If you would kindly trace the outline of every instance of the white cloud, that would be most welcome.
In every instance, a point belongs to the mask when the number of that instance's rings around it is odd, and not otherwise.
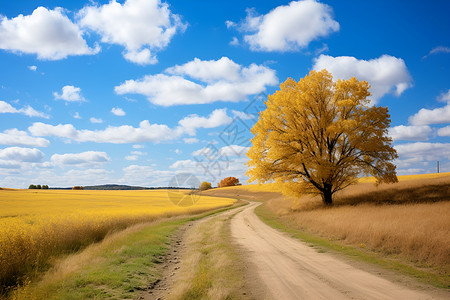
[[[411,143],[394,146],[399,155],[400,159],[413,158],[417,159],[419,161],[434,161],[438,160],[442,158],[450,159],[450,143],[434,143],[419,142],[415,143]]]
[[[104,152],[94,151],[88,151],[86,152],[78,153],[60,154],[56,154],[52,155],[51,160],[53,164],[62,166],[65,165],[83,165],[90,164],[88,165],[97,164],[102,164],[110,161],[111,160],[108,155]]]
[[[222,147],[219,151],[220,155],[226,156],[229,157],[236,156],[240,156],[245,157],[246,154],[250,148],[251,147],[246,147],[238,145],[229,145]]]
[[[134,155],[128,155],[130,156],[126,156],[125,159],[126,160],[130,161],[134,161],[138,160],[138,156]]]
[[[120,85],[115,87],[115,92],[121,95],[133,93],[146,96],[151,103],[163,106],[212,103],[218,101],[222,101],[237,102],[245,99],[249,96],[263,92],[267,86],[272,86],[278,83],[275,71],[265,66],[252,64],[246,68],[225,57],[218,60],[203,61],[197,58],[183,65],[179,65],[166,69],[164,74],[149,75],[137,80],[128,80]]]
[[[132,146],[134,149],[141,149],[145,147],[142,145],[137,144]]]
[[[103,120],[100,118],[91,117],[90,120],[90,122],[95,124],[99,124],[103,123]]]
[[[119,181],[128,184],[143,186],[168,186],[171,179],[176,173],[172,171],[167,171],[157,170],[150,166],[135,165],[131,165],[124,168],[123,167],[124,175]]]
[[[322,54],[314,60],[315,62],[313,69],[318,70],[326,69],[333,74],[334,79],[349,79],[354,76],[359,80],[366,80],[371,86],[372,99],[376,102],[385,95],[392,92],[397,96],[401,95],[406,89],[412,86],[410,75],[403,59],[394,57],[389,55],[383,55],[379,58],[367,60],[359,60],[354,57],[346,56],[334,57]]]
[[[187,144],[192,144],[197,143],[200,141],[196,138],[184,138],[183,141]]]
[[[23,108],[19,109],[17,109],[12,106],[8,103],[4,101],[0,101],[0,113],[16,113],[23,114],[30,117],[40,117],[48,119],[49,117],[48,115],[42,112],[37,111],[30,106],[27,106]]]
[[[450,125],[439,129],[438,130],[437,132],[439,136],[450,137]]]
[[[427,140],[432,132],[432,129],[428,126],[409,126],[399,125],[401,126],[396,126],[389,129],[389,135],[395,140],[405,140],[416,141]]]
[[[201,117],[195,114],[190,115],[179,121],[179,125],[180,125],[184,132],[186,132],[191,135],[195,135],[197,128],[213,128],[228,124],[232,121],[232,118],[227,115],[226,109],[216,109],[207,117]]]
[[[81,130],[76,129],[72,124],[64,124],[52,125],[39,122],[34,123],[28,129],[31,134],[35,136],[53,136],[75,141],[80,142],[113,143],[117,144],[126,143],[157,142],[176,139],[184,134],[195,135],[197,129],[204,128],[213,128],[227,124],[232,121],[231,117],[227,115],[226,109],[215,109],[208,117],[204,117],[196,115],[190,115],[179,121],[179,125],[175,128],[170,128],[166,125],[160,124],[150,124],[148,120],[141,121],[137,128],[128,125],[116,126],[109,126],[103,130],[89,130],[85,129]],[[132,146],[137,149],[141,145]]]
[[[213,157],[217,159],[220,159],[220,157],[238,157],[240,156],[245,158],[246,154],[250,148],[238,145],[228,145],[218,149],[213,146],[205,147],[202,148],[191,153],[193,154],[190,155],[197,156],[205,156],[211,158]]]
[[[244,112],[233,110],[232,111],[233,116],[239,118],[243,120],[251,120],[255,119],[255,115],[251,114],[248,114]]]
[[[139,151],[131,151],[131,154],[134,155],[138,155],[139,156],[147,154],[148,153],[146,153]]]
[[[8,148],[0,149],[0,159],[3,160],[22,162],[40,162],[44,156],[44,154],[39,150],[35,148],[8,147],[10,148]]]
[[[62,93],[60,94],[56,93],[58,92],[53,92],[53,95],[56,100],[60,99],[69,102],[81,102],[86,101],[82,95],[81,94],[81,88],[70,85],[67,85],[62,88]]]
[[[156,52],[166,47],[177,32],[182,32],[186,29],[186,24],[182,23],[179,16],[171,12],[167,3],[162,3],[158,0],[151,1],[145,0],[127,0],[122,4],[113,0],[106,4],[99,6],[87,6],[80,11],[78,15],[81,25],[94,31],[101,35],[103,43],[116,44],[125,46],[124,56],[127,60],[139,64],[152,64],[157,62]]]
[[[296,50],[307,47],[311,41],[319,39],[339,30],[339,23],[333,19],[333,12],[330,6],[311,0],[306,0],[302,1],[293,1],[286,5],[279,6],[274,9],[265,15],[257,15],[254,10],[247,10],[247,16],[245,20],[239,27],[240,30],[251,33],[244,36],[244,40],[250,45],[250,49],[256,51],[289,51]],[[234,23],[230,22],[227,26],[229,29]]]
[[[174,139],[178,137],[180,133],[176,130],[171,129],[165,125],[151,124],[146,120],[141,122],[137,128],[127,125],[117,126],[109,126],[103,130],[77,130],[72,124],[58,125],[51,125],[38,122],[29,127],[28,130],[35,136],[54,136],[81,142],[111,143],[115,144],[147,142],[157,142]]]
[[[118,107],[114,107],[114,109],[113,107],[111,111],[114,115],[119,116],[125,116],[126,114],[122,109]]]
[[[74,116],[75,119],[82,119],[82,118],[77,111]]]
[[[180,154],[183,152],[179,149],[175,149],[174,152],[179,155]]]
[[[450,47],[442,46],[438,46],[434,48],[427,54],[422,58],[427,58],[429,56],[434,54],[445,53],[450,53]]]
[[[230,45],[237,46],[240,44],[238,39],[237,37],[233,37],[231,41],[229,43]]]
[[[444,102],[450,102],[450,89],[446,92],[441,93],[441,94],[438,98],[439,101]]]
[[[450,103],[445,106],[440,108],[430,109],[421,108],[415,115],[409,117],[409,122],[414,125],[440,124],[445,123],[450,123]]]
[[[53,60],[57,60],[65,58],[70,55],[91,55],[100,52],[100,47],[90,48],[83,38],[83,33],[77,25],[73,23],[65,14],[63,8],[56,8],[53,10],[49,10],[43,7],[39,7],[34,10],[32,14],[24,16],[20,15],[14,18],[10,19],[0,16],[0,49],[8,50],[14,52],[30,54],[37,54],[39,59]]]
[[[37,66],[33,65],[29,66],[28,65],[28,69],[32,71],[36,71],[37,70]]]
[[[0,133],[0,144],[6,145],[21,146],[43,147],[47,147],[50,143],[49,141],[43,138],[35,137],[30,136],[27,132],[18,130],[14,128],[15,129],[10,129],[6,130],[2,133]]]

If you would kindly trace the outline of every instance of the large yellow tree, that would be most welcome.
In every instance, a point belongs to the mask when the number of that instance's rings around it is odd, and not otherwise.
[[[257,122],[252,129],[253,134],[252,145],[247,154],[249,158],[247,174],[251,181],[265,182],[272,181],[282,183],[286,194],[297,196],[305,194],[320,194],[324,203],[328,205],[333,204],[333,194],[356,182],[359,174],[371,175],[377,179],[377,183],[386,182],[397,182],[395,166],[391,161],[398,157],[396,150],[392,146],[392,139],[387,135],[390,122],[390,117],[387,107],[369,106],[369,83],[355,79],[333,81],[330,73],[325,70],[321,71],[312,71],[298,82],[290,78],[280,85],[280,90],[269,96],[266,102],[267,108],[261,113]]]

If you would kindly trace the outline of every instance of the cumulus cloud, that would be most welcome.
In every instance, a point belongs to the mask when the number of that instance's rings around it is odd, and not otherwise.
[[[136,155],[128,155],[130,156],[126,156],[125,159],[126,160],[130,161],[134,161],[138,160],[138,156]]]
[[[30,106],[28,106],[18,109],[15,108],[8,103],[4,101],[0,101],[0,113],[16,113],[23,114],[30,117],[39,117],[48,119],[49,117],[48,115],[42,112],[37,111]]]
[[[296,50],[307,47],[311,41],[319,39],[339,30],[339,23],[333,19],[333,12],[331,7],[325,4],[312,0],[304,0],[302,1],[293,1],[286,5],[279,6],[274,9],[265,15],[257,15],[253,9],[247,9],[247,14],[246,18],[241,24],[237,25],[232,22],[227,22],[227,28],[238,27],[239,30],[250,33],[244,35],[244,39],[249,45],[251,50],[258,51],[278,51],[282,52]]]
[[[436,143],[419,142],[415,143],[411,143],[394,146],[399,155],[400,159],[414,158],[418,161],[434,161],[443,158],[450,159],[450,143]]]
[[[450,125],[439,129],[438,130],[437,132],[439,136],[448,137],[450,137]]]
[[[40,162],[44,156],[44,155],[39,149],[33,148],[10,147],[2,149],[0,149],[0,159],[3,160],[13,161],[20,162]]]
[[[60,94],[56,93],[58,92],[53,92],[53,95],[56,100],[63,100],[69,102],[82,102],[86,101],[84,97],[81,94],[81,88],[70,85],[67,85],[62,88],[62,93]]]
[[[167,3],[162,3],[158,0],[127,0],[122,4],[114,0],[106,4],[98,6],[87,6],[78,13],[79,22],[84,28],[88,28],[98,33],[101,37],[103,43],[115,44],[123,46],[125,50],[123,54],[126,59],[134,63],[141,64],[152,64],[157,63],[156,52],[166,47],[177,32],[183,32],[187,26],[181,20],[179,16],[171,12]]]
[[[427,140],[432,132],[432,129],[428,126],[409,126],[399,125],[401,126],[396,126],[389,129],[389,135],[395,140],[405,140],[416,141]]]
[[[90,164],[88,165],[97,164],[102,164],[110,161],[111,160],[108,155],[104,152],[94,151],[88,151],[86,152],[79,153],[59,154],[55,154],[51,156],[51,161],[53,164],[61,166],[66,165],[83,165]]]
[[[421,109],[415,114],[409,118],[409,122],[414,125],[440,124],[445,123],[450,123],[450,103],[445,106],[440,108],[431,109],[427,109],[423,108]]]
[[[37,70],[37,66],[33,65],[29,66],[28,65],[28,69],[32,71],[36,71]]]
[[[180,125],[183,131],[191,135],[195,135],[197,128],[213,128],[228,124],[232,121],[231,117],[227,115],[226,109],[216,109],[207,117],[202,117],[195,114],[190,115],[179,121],[179,125]]]
[[[120,85],[115,87],[115,92],[121,95],[134,93],[146,96],[151,103],[163,106],[212,103],[218,101],[222,101],[237,102],[245,99],[250,95],[257,94],[264,91],[266,87],[275,85],[279,82],[273,69],[260,65],[252,64],[247,67],[243,67],[225,56],[217,60],[204,61],[197,58],[185,64],[176,66],[166,69],[164,73],[153,75],[149,75],[137,80],[128,80]]]
[[[114,115],[119,116],[124,116],[127,114],[123,111],[124,110],[118,107],[114,107],[114,109],[113,107],[111,111]]]
[[[90,55],[98,53],[100,49],[99,47],[91,48],[89,47],[83,37],[83,33],[76,23],[75,25],[65,14],[63,8],[55,8],[53,11],[43,7],[37,7],[31,15],[20,15],[14,18],[9,19],[0,15],[0,49],[21,53],[32,54],[36,54],[38,59],[51,60],[57,60],[65,58],[70,55]]]
[[[226,109],[216,109],[208,117],[199,116],[194,114],[186,117],[179,121],[177,127],[171,128],[166,125],[160,124],[150,124],[148,120],[141,121],[138,128],[129,125],[115,126],[109,126],[103,130],[89,130],[85,129],[81,130],[76,129],[72,124],[64,124],[53,125],[37,122],[28,128],[29,132],[34,136],[53,136],[75,141],[80,142],[115,143],[115,144],[128,143],[157,142],[176,139],[184,134],[195,135],[197,129],[204,128],[213,128],[228,124],[232,121],[231,117],[227,115]],[[138,145],[133,145],[134,148],[141,147]]]
[[[150,124],[148,120],[145,120],[140,123],[138,128],[127,125],[117,126],[109,126],[103,130],[78,130],[71,124],[67,124],[51,125],[38,122],[29,127],[28,130],[35,136],[54,136],[81,142],[111,143],[115,144],[147,142],[157,142],[174,139],[179,136],[179,132],[171,129],[167,125]]]
[[[95,124],[99,124],[103,123],[103,120],[100,118],[91,117],[90,120],[91,123]]]
[[[358,80],[366,80],[371,86],[372,99],[376,103],[380,98],[389,93],[393,93],[398,97],[408,88],[412,86],[410,75],[403,59],[394,57],[389,55],[383,55],[378,58],[367,60],[359,60],[354,57],[346,56],[334,57],[322,54],[314,60],[313,70],[319,70],[326,69],[333,74],[334,79],[348,79],[355,76]]]
[[[442,94],[438,97],[438,101],[445,102],[449,102],[450,104],[450,89],[446,92],[440,93]]]
[[[18,130],[14,128],[15,129],[10,129],[6,130],[2,133],[0,133],[0,144],[6,145],[19,146],[45,147],[47,147],[50,143],[49,141],[43,138],[30,136],[27,132]]]

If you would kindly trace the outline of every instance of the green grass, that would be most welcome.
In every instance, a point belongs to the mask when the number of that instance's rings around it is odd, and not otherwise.
[[[216,299],[244,299],[249,298],[242,294],[245,284],[243,264],[235,247],[232,243],[231,235],[230,220],[237,212],[229,216],[218,216],[199,226],[198,231],[198,239],[195,243],[195,250],[201,255],[197,264],[192,268],[193,278],[189,278],[190,283],[188,288],[180,293],[176,298],[185,300],[204,299],[210,299],[212,293]],[[216,265],[217,260],[221,260],[220,266]],[[218,292],[220,294],[213,294]]]
[[[241,203],[235,205],[199,215],[165,221],[148,225],[141,230],[121,236],[104,246],[91,259],[92,263],[80,272],[75,272],[61,280],[44,284],[38,282],[17,290],[13,298],[24,299],[134,299],[139,295],[153,282],[161,277],[158,257],[165,255],[169,249],[169,240],[178,227],[188,222],[219,213],[241,205]]]
[[[450,288],[450,280],[447,275],[442,275],[417,268],[401,261],[391,258],[382,257],[380,253],[370,252],[365,250],[342,244],[341,242],[313,235],[301,230],[292,227],[287,222],[280,218],[271,211],[263,204],[255,208],[256,215],[266,224],[274,228],[287,233],[291,236],[309,244],[318,249],[319,253],[323,253],[327,250],[331,250],[342,254],[353,259],[382,267],[386,269],[393,270],[401,274],[415,278],[420,281],[434,286],[440,288]]]

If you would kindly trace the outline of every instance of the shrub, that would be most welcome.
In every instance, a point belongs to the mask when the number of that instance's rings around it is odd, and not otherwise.
[[[235,186],[240,185],[239,181],[240,180],[234,177],[227,177],[223,179],[222,179],[219,184],[218,187],[221,188],[219,187]]]
[[[71,189],[74,190],[82,190],[85,189],[81,186],[75,186]]]
[[[212,188],[211,183],[204,181],[203,181],[200,186],[199,189],[202,190],[208,190]]]

